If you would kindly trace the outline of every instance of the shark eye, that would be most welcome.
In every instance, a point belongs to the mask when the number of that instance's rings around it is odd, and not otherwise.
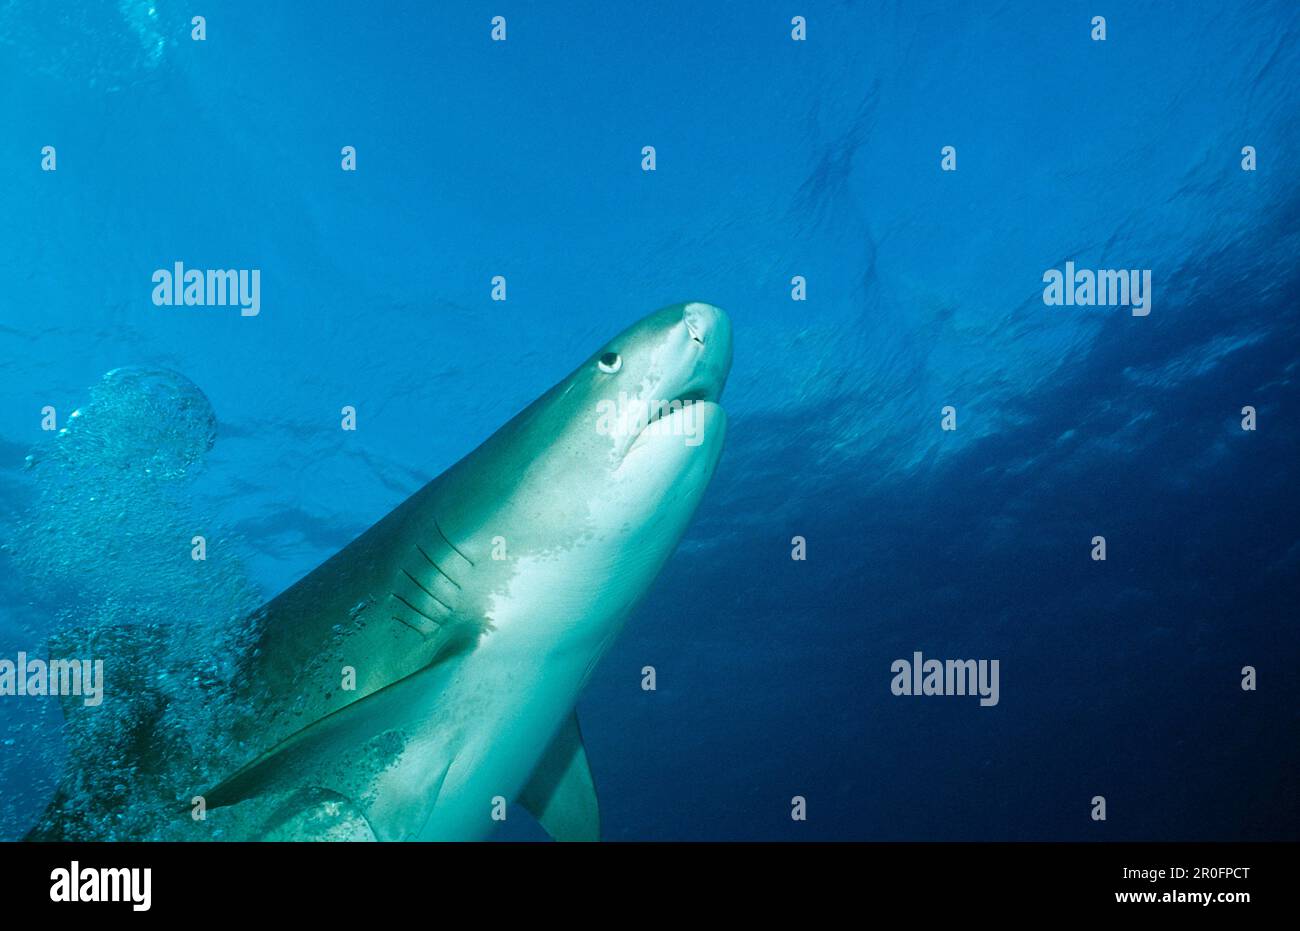
[[[622,364],[622,360],[619,354],[612,352],[607,352],[602,355],[598,361],[598,367],[601,371],[609,374],[613,374],[619,371]]]

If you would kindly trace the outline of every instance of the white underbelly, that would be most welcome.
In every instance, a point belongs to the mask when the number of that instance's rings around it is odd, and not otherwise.
[[[507,819],[523,815],[514,803],[550,742],[572,710],[582,686],[622,620],[624,598],[601,599],[556,562],[517,576],[508,598],[498,598],[491,615],[493,627],[464,656],[453,658],[405,712],[406,747],[397,763],[376,777],[372,810],[376,826],[393,825],[393,833],[413,840],[481,839],[498,826],[503,807]]]

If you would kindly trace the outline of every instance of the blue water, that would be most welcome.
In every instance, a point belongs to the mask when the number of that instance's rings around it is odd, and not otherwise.
[[[207,39],[190,40],[190,7],[162,0],[69,6],[0,4],[0,294],[0,657],[39,651],[51,629],[133,621],[180,628],[179,650],[218,681],[217,630],[306,573],[469,450],[626,324],[667,303],[698,297],[728,309],[736,336],[727,451],[688,536],[593,678],[579,707],[609,839],[1286,839],[1300,837],[1298,702],[1300,254],[1300,10],[1289,0],[1235,4],[957,3],[479,4],[207,3]],[[63,754],[58,709],[38,698],[0,697],[0,832],[21,837],[50,796]],[[193,268],[260,268],[262,311],[153,306],[151,274],[179,260]],[[891,695],[890,663],[913,655],[1000,660],[1000,701]],[[1065,265],[1152,270],[1152,310],[1044,306],[1042,274]],[[181,374],[159,401],[104,374],[123,366]],[[214,724],[180,697],[167,726],[197,734]],[[189,560],[190,534],[209,536],[209,561]],[[513,820],[500,837],[542,837],[535,825]],[[792,14],[808,17],[807,41],[790,40]],[[355,434],[338,429],[344,404],[359,412]],[[488,39],[496,13],[508,18],[507,42]],[[358,171],[339,170],[344,145],[356,146]],[[957,148],[957,171],[939,170],[944,145]],[[494,275],[507,277],[508,300],[490,300]],[[41,431],[46,404],[68,434]],[[57,148],[57,171],[40,171],[44,145]],[[644,665],[656,666],[658,691],[640,689]],[[1097,13],[1108,16],[1106,41],[1089,38]],[[791,797],[807,799],[807,821],[791,820]],[[790,300],[794,275],[807,279],[807,301]],[[1258,690],[1240,688],[1245,665],[1257,667]],[[1107,561],[1089,558],[1097,534],[1107,537]],[[957,430],[939,429],[944,406],[956,407]],[[656,171],[640,170],[644,145],[656,147]],[[807,538],[807,560],[791,560],[793,536]],[[1240,428],[1244,405],[1257,409],[1257,430]],[[1240,168],[1245,145],[1257,149],[1257,171]]]

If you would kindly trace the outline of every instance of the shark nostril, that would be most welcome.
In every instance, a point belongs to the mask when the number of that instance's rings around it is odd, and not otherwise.
[[[697,302],[693,302],[686,305],[682,312],[682,322],[693,340],[703,346],[713,334],[718,323],[718,311],[710,305]]]

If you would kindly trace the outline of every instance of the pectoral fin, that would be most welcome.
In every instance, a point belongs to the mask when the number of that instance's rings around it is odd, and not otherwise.
[[[519,798],[519,802],[533,815],[552,838],[558,841],[597,841],[600,835],[598,801],[575,711],[569,717],[544,754]]]
[[[307,829],[320,830],[323,837],[364,835],[361,825],[381,841],[410,839],[412,811],[403,808],[374,812],[375,781],[404,757],[409,739],[418,734],[437,697],[437,680],[444,672],[436,665],[386,687],[315,722],[274,747],[202,794],[210,811],[262,796],[275,799],[290,798],[287,808],[283,801],[261,829],[270,836],[307,839]],[[326,810],[332,817],[342,812],[347,824],[331,824],[313,812],[313,806]],[[449,760],[429,778],[435,800]]]

